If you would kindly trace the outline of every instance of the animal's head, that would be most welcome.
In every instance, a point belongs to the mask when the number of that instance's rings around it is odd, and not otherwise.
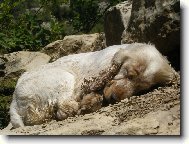
[[[110,102],[122,101],[121,100],[129,97],[135,94],[144,90],[147,90],[154,85],[159,84],[167,84],[171,82],[175,76],[174,71],[169,64],[169,63],[157,50],[154,46],[142,44],[134,44],[130,48],[126,49],[122,49],[115,54],[112,63],[116,63],[121,64],[121,67],[118,73],[111,82],[107,83],[104,89],[104,98]]]

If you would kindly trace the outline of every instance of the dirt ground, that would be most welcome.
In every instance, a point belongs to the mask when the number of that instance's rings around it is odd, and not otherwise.
[[[72,117],[62,121],[53,121],[41,125],[27,126],[22,128],[12,129],[10,124],[6,129],[0,130],[0,134],[5,135],[180,135],[180,77],[179,73],[173,85],[168,86],[164,87],[159,87],[145,94],[142,94],[138,96],[133,96],[118,103],[111,105],[102,108],[96,112],[89,114]]]

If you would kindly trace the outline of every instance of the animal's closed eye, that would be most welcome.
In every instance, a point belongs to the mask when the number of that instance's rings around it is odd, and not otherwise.
[[[119,80],[124,78],[124,75],[123,74],[119,74],[115,76],[114,79],[115,80]]]
[[[134,70],[129,70],[127,76],[127,78],[132,79],[133,79],[140,74],[136,71]]]
[[[126,67],[127,71],[127,76],[126,77],[130,79],[134,79],[135,78],[143,73],[144,73],[144,72],[146,68],[146,66],[139,63],[134,63],[130,65],[129,65]]]

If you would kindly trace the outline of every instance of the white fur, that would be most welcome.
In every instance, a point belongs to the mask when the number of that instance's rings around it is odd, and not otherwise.
[[[11,122],[14,128],[26,125],[39,124],[36,122],[26,122],[26,120],[31,110],[32,111],[31,115],[37,114],[36,121],[40,121],[39,123],[42,123],[41,120],[42,119],[49,119],[50,117],[44,115],[50,111],[46,110],[51,106],[56,105],[57,109],[57,114],[55,114],[60,120],[64,114],[61,114],[63,110],[59,111],[59,107],[64,107],[64,104],[61,105],[61,103],[65,103],[66,107],[72,101],[77,110],[77,104],[76,100],[77,96],[79,96],[81,92],[81,84],[83,83],[83,79],[98,75],[100,71],[107,68],[111,65],[111,61],[115,53],[121,49],[119,48],[126,48],[128,45],[120,45],[118,46],[112,46],[100,51],[85,53],[71,55],[63,57],[52,63],[47,64],[36,70],[29,72],[25,72],[19,79],[17,83],[10,108]],[[40,120],[39,115],[42,116]]]

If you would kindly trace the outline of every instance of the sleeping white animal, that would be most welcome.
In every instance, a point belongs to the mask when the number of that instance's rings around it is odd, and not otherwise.
[[[20,127],[22,126],[40,124],[53,119],[62,120],[70,116],[75,116],[78,112],[80,107],[80,103],[85,95],[97,93],[103,90],[106,84],[112,79],[119,80],[127,78],[128,75],[132,74],[132,70],[134,65],[134,73],[141,73],[148,82],[149,85],[142,89],[148,88],[157,83],[165,83],[172,80],[174,76],[173,71],[169,65],[167,60],[158,52],[154,46],[145,44],[133,43],[135,44],[128,44],[112,46],[109,47],[100,51],[76,54],[63,57],[52,63],[47,64],[30,72],[26,72],[19,78],[13,95],[13,99],[10,108],[10,112],[11,122],[14,128]],[[138,68],[136,68],[135,62],[136,58],[141,61]],[[109,95],[105,97],[109,100]],[[145,64],[145,69],[143,65],[143,64]],[[133,92],[136,89],[132,89]],[[89,98],[86,98],[89,102]]]

